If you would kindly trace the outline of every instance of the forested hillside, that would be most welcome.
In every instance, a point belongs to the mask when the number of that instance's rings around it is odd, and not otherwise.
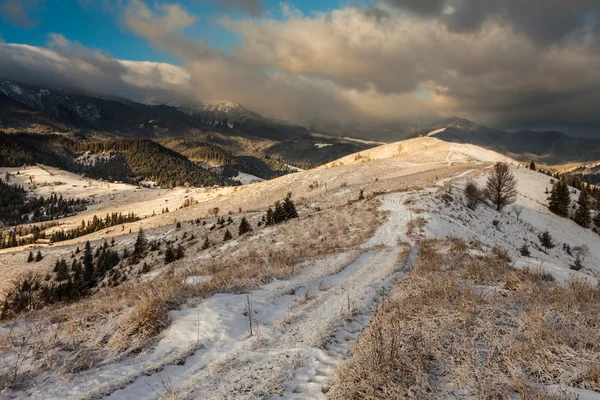
[[[21,133],[15,134],[8,134],[0,131],[0,167],[16,167],[29,164],[42,164],[56,167],[98,179],[115,180],[136,184],[141,181],[152,181],[163,187],[181,186],[187,184],[194,186],[203,186],[222,185],[227,182],[215,172],[203,168],[182,155],[148,139],[133,139],[93,140],[72,136]],[[105,153],[105,157],[99,157],[96,161],[86,163],[78,162],[77,158],[86,153],[95,154]]]

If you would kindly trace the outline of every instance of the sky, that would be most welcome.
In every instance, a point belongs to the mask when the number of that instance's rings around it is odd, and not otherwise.
[[[562,129],[600,134],[600,25],[600,0],[383,0],[0,0],[0,77],[29,83],[68,86],[147,102],[232,100],[265,115],[305,124],[328,123],[376,125],[429,122],[457,115],[491,126],[510,128]]]

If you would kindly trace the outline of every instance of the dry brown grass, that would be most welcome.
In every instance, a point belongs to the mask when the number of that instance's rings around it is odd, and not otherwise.
[[[333,208],[310,217],[306,217],[270,228],[270,232],[259,238],[248,235],[244,236],[235,250],[211,249],[212,257],[201,259],[189,266],[190,258],[197,254],[191,247],[186,250],[187,257],[174,264],[178,271],[170,271],[149,282],[134,282],[114,288],[103,288],[91,297],[72,304],[61,304],[19,316],[11,328],[0,331],[0,397],[3,389],[17,390],[26,388],[49,371],[67,376],[143,351],[170,324],[168,311],[177,308],[187,301],[198,301],[215,293],[243,291],[277,278],[285,278],[295,273],[315,257],[350,250],[369,239],[384,218],[384,214],[377,211],[379,200],[373,199]],[[189,285],[182,282],[185,275],[211,275],[212,279],[200,285]],[[222,235],[222,231],[215,231],[213,240]]]
[[[456,246],[455,240],[443,241],[428,240],[421,243],[420,253],[415,266],[407,278],[401,280],[386,303],[376,314],[360,342],[355,345],[351,358],[338,370],[329,394],[332,399],[440,398],[452,390],[465,390],[464,396],[484,399],[518,399],[575,398],[567,393],[547,394],[543,385],[563,384],[600,391],[600,290],[581,280],[572,280],[559,285],[539,270],[512,270],[500,251],[484,257],[474,256],[462,251],[452,251]]]

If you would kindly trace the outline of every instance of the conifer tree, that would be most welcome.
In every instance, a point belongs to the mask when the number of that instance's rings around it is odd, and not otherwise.
[[[289,192],[284,200],[283,207],[285,219],[286,220],[294,218],[298,218],[298,214],[295,205],[291,199],[293,193]]]
[[[548,254],[548,250],[554,248],[555,244],[552,237],[547,230],[537,236],[543,248],[545,253]]]
[[[77,282],[81,281],[82,277],[82,272],[81,265],[77,260],[73,260],[72,264],[71,269],[73,273],[73,279],[76,283]]]
[[[550,198],[549,205],[549,210],[558,215],[564,217],[568,217],[570,202],[571,202],[569,189],[567,184],[563,180],[559,180],[554,183]]]
[[[136,241],[134,245],[134,254],[137,256],[141,256],[146,250],[148,246],[148,242],[144,233],[143,229],[140,227]]]
[[[584,188],[580,194],[578,201],[579,207],[575,213],[574,218],[573,218],[576,223],[583,227],[588,228],[591,222],[591,210],[589,201],[589,197],[587,192]]]
[[[168,244],[166,249],[165,251],[164,260],[165,264],[168,264],[174,261],[175,261],[176,258],[175,251],[171,244]]]
[[[228,230],[230,229],[227,229],[224,235],[223,241],[228,241],[232,239],[233,237],[230,231]]]
[[[600,228],[600,212],[596,214],[593,220],[594,224],[596,227]]]
[[[246,218],[247,217],[243,217],[240,223],[239,228],[239,234],[240,236],[253,230],[250,224]]]
[[[205,250],[209,248],[210,246],[210,242],[208,236],[206,236],[205,240],[202,246],[202,250]]]
[[[38,251],[35,258],[35,262],[38,262],[42,260],[43,258],[41,251]]]
[[[529,248],[525,242],[520,248],[519,250],[521,255],[522,256],[526,257],[530,257],[531,254]]]
[[[88,240],[85,245],[83,254],[83,258],[84,278],[85,282],[90,283],[93,281],[94,275],[94,268],[92,250],[91,245]]]
[[[184,257],[185,253],[185,251],[183,247],[180,244],[176,247],[175,252],[175,258],[178,260]]]
[[[69,279],[69,273],[67,264],[65,260],[61,259],[58,263],[58,270],[55,272],[57,273],[56,278],[57,281],[64,281]]]
[[[270,206],[266,214],[266,219],[265,224],[266,226],[270,226],[275,224],[274,215],[273,209]]]
[[[29,263],[33,262],[35,259],[32,252],[30,250],[27,260],[28,264]]]
[[[536,165],[534,161],[532,160],[529,167],[531,170],[536,171]]]

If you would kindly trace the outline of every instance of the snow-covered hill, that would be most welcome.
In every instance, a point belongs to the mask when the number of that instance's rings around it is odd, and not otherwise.
[[[134,284],[153,282],[157,285],[174,275],[197,286],[185,289],[202,295],[189,299],[181,309],[170,311],[170,324],[152,343],[79,373],[44,372],[36,384],[14,395],[27,395],[31,398],[109,396],[113,398],[154,398],[161,395],[201,398],[245,398],[324,399],[338,364],[344,361],[385,297],[398,280],[404,279],[418,256],[420,243],[426,239],[455,238],[470,244],[466,248],[473,254],[493,254],[498,248],[508,253],[512,267],[544,270],[560,282],[576,277],[595,285],[600,259],[600,235],[547,211],[546,188],[550,188],[550,177],[526,168],[500,154],[477,146],[448,143],[429,136],[377,147],[341,159],[326,166],[236,188],[207,188],[186,192],[197,204],[125,226],[117,231],[104,231],[49,249],[47,259],[49,269],[57,255],[68,254],[85,239],[96,243],[111,236],[131,247],[136,234],[123,235],[122,231],[143,229],[157,242],[173,241],[186,247],[185,258],[167,266],[159,263]],[[469,180],[483,185],[494,161],[509,162],[518,182],[518,201],[501,212],[483,204],[474,211],[466,207],[462,189]],[[191,237],[215,239],[215,208],[220,215],[230,215],[235,221],[247,216],[255,228],[254,232],[203,250]],[[267,228],[257,224],[265,209],[287,193],[292,192],[301,218]],[[574,259],[562,246],[574,247],[586,245],[589,249],[582,271],[571,270]],[[229,282],[255,263],[262,265],[260,271],[250,271],[253,279],[245,286],[240,283],[232,291]],[[537,235],[547,229],[558,245],[546,253],[540,249]],[[294,272],[269,275],[281,263]],[[175,221],[187,221],[202,218],[208,224],[185,223],[177,229]],[[532,256],[523,258],[517,249],[528,244]],[[11,261],[12,254],[0,254],[0,265]]]

